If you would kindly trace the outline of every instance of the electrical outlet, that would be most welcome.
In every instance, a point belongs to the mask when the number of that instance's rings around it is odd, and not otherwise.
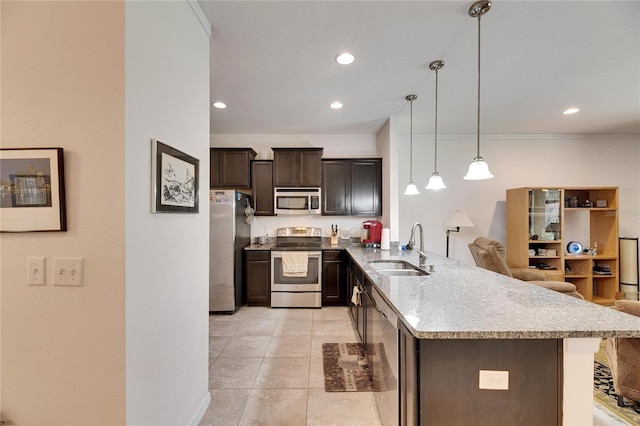
[[[509,386],[509,371],[479,370],[479,389],[500,390],[508,390]]]
[[[53,258],[53,286],[83,286],[83,280],[84,258]]]
[[[46,284],[46,268],[45,270],[46,258],[44,257],[27,257],[27,285],[42,286]]]

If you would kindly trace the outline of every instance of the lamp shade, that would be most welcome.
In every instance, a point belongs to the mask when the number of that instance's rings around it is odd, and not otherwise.
[[[434,172],[430,178],[428,184],[427,183],[426,189],[432,190],[436,190],[445,189],[446,187],[441,176],[440,176],[438,172]]]
[[[404,193],[404,195],[415,195],[419,194],[419,192],[416,185],[412,182],[409,182]]]
[[[466,213],[457,210],[449,213],[449,214],[443,223],[443,226],[447,228],[467,227],[471,227],[475,226],[471,220]]]
[[[467,174],[464,177],[465,180],[480,180],[489,179],[494,177],[489,170],[488,164],[484,161],[482,157],[476,157],[469,166]]]

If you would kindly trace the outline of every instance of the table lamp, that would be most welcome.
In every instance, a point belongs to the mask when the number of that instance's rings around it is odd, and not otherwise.
[[[457,210],[449,213],[449,214],[443,223],[443,226],[447,228],[446,233],[446,256],[449,257],[449,238],[451,232],[459,232],[461,227],[471,227],[475,226],[474,224],[468,216],[468,215],[463,212]]]

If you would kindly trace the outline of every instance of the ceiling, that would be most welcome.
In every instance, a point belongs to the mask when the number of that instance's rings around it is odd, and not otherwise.
[[[435,72],[428,69],[428,63],[441,58],[446,64],[438,73],[438,134],[476,135],[478,95],[478,19],[468,16],[470,1],[224,1],[198,0],[212,25],[211,54],[211,101],[225,101],[227,109],[211,108],[211,134],[375,134],[389,117],[397,117],[400,132],[410,133],[408,94],[418,95],[413,104],[413,134],[433,134],[435,117]],[[640,135],[640,1],[506,1],[494,1],[490,11],[481,19],[481,132],[485,134],[577,134]],[[333,59],[345,50],[356,56],[355,63],[342,67]],[[571,106],[581,108],[578,114],[562,115],[562,111]],[[328,107],[337,99],[345,105],[338,111]]]

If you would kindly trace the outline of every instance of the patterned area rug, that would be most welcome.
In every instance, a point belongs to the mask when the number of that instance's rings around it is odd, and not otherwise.
[[[343,392],[385,390],[384,380],[380,371],[372,370],[368,364],[363,352],[362,347],[360,343],[325,343],[322,345],[323,361],[323,366],[326,392]],[[371,349],[375,352],[373,356],[381,356],[378,345]]]
[[[640,405],[631,400],[624,398],[624,407],[617,406],[617,395],[614,390],[613,381],[608,364],[608,360],[603,343],[600,350],[596,353],[594,365],[594,400],[607,409],[625,421],[633,425],[640,425]]]

